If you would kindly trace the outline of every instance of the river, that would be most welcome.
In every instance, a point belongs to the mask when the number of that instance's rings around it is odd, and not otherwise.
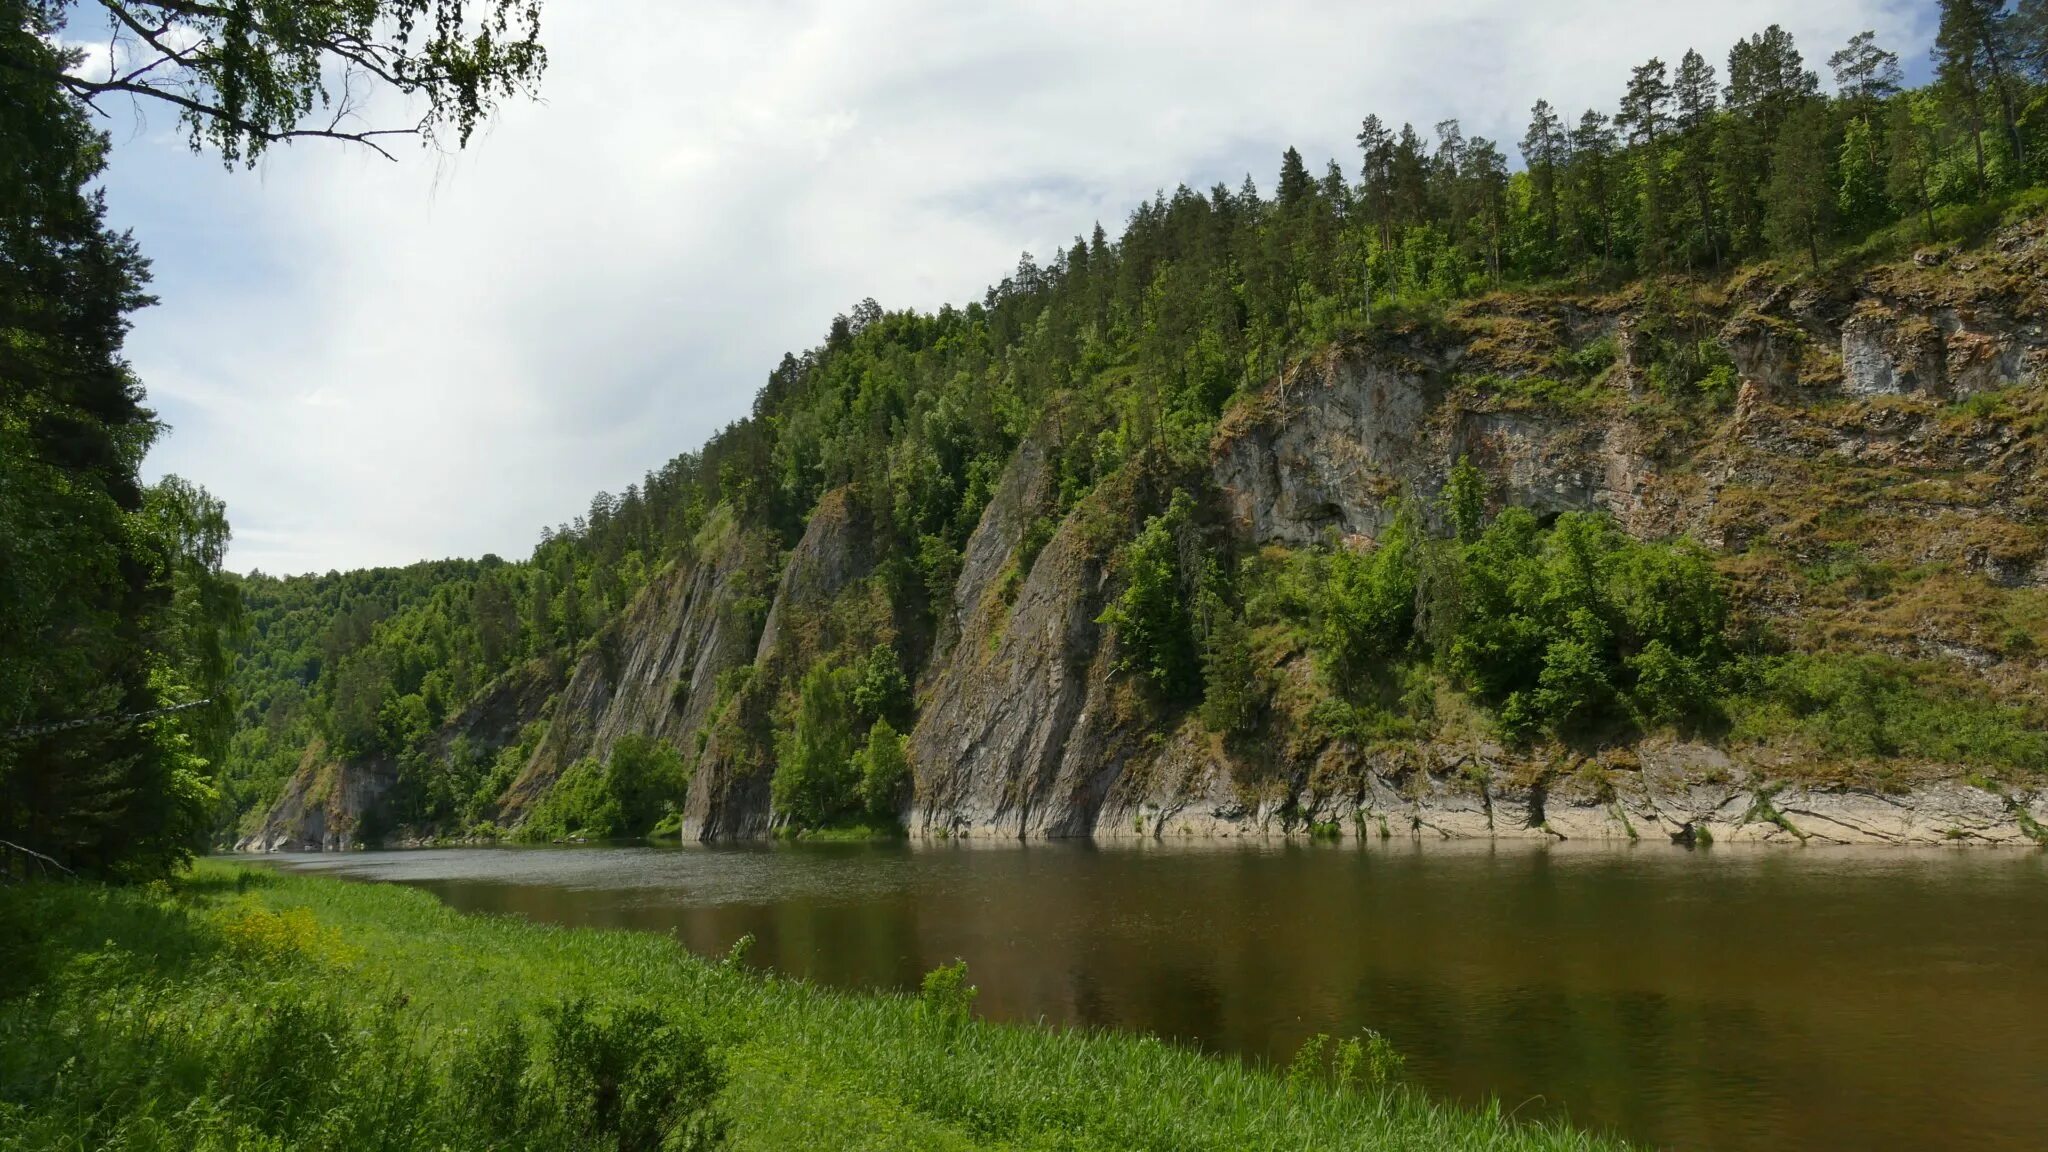
[[[1141,1030],[1250,1059],[1284,1059],[1306,1036],[1378,1028],[1407,1056],[1410,1078],[1434,1095],[1556,1117],[1660,1147],[1706,1151],[1796,1148],[2037,1150],[2048,1146],[2048,854],[2033,851],[1624,847],[1342,846],[1231,843],[1132,846],[948,844],[450,849],[282,857],[288,867],[418,885],[456,907],[554,922],[671,932],[696,952],[721,955],[744,933],[755,936],[754,963],[840,987],[909,989],[933,966],[964,957],[988,1018]]]

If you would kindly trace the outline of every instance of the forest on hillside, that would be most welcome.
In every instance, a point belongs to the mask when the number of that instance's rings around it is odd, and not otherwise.
[[[1895,258],[1925,244],[1971,244],[2001,220],[2041,209],[2048,146],[2048,6],[2019,6],[1943,3],[1933,83],[1907,90],[1898,57],[1864,33],[1816,64],[1776,25],[1734,44],[1718,66],[1699,51],[1646,62],[1617,84],[1618,103],[1574,116],[1538,100],[1522,141],[1502,145],[1445,120],[1426,131],[1365,117],[1355,154],[1314,168],[1289,148],[1272,186],[1178,187],[1136,207],[1115,239],[1100,225],[1043,260],[1028,254],[980,300],[926,314],[864,302],[834,320],[819,346],[783,357],[744,418],[556,530],[527,559],[240,581],[251,636],[235,674],[241,721],[226,762],[222,835],[252,818],[298,766],[307,749],[398,764],[397,825],[440,832],[485,828],[538,733],[489,756],[451,746],[435,734],[487,685],[592,650],[651,578],[731,529],[753,550],[739,612],[765,614],[778,567],[825,493],[846,489],[875,534],[890,621],[880,646],[835,654],[774,689],[778,809],[807,825],[885,820],[901,797],[901,737],[917,711],[909,686],[930,653],[970,535],[1017,444],[1032,436],[1051,446],[1058,493],[1026,538],[1029,554],[1096,488],[1114,477],[1152,518],[1119,549],[1118,596],[1106,614],[1126,665],[1164,707],[1197,709],[1215,731],[1251,730],[1269,701],[1252,654],[1262,630],[1295,632],[1344,690],[1320,720],[1370,739],[1410,735],[1439,683],[1455,688],[1512,739],[1682,726],[1804,724],[1847,753],[1939,757],[1991,770],[2048,768],[2035,713],[1867,654],[1804,655],[1757,631],[1697,545],[1632,541],[1595,516],[1548,523],[1511,508],[1489,516],[1484,480],[1463,470],[1443,504],[1414,503],[1370,553],[1339,546],[1194,564],[1186,542],[1210,519],[1192,475],[1232,401],[1319,349],[1431,328],[1455,302],[1496,294],[1641,291],[1654,395],[1680,417],[1726,411],[1737,389],[1733,364],[1698,328],[1694,294],[1762,260],[1815,276]],[[696,750],[636,748],[618,764],[581,766],[574,799],[534,815],[548,834],[645,832],[672,804]],[[1568,405],[1614,364],[1611,342],[1511,385]]]

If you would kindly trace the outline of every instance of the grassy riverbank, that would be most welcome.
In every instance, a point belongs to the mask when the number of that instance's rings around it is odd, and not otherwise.
[[[1138,1037],[987,1024],[965,1015],[972,994],[940,971],[921,996],[845,995],[694,957],[661,935],[557,928],[455,913],[417,890],[252,871],[205,861],[184,881],[135,890],[59,885],[0,890],[0,1149],[455,1148],[904,1148],[1249,1149],[1358,1148],[1592,1149],[1615,1146],[1566,1130],[1508,1122],[1496,1113],[1436,1106],[1406,1088],[1379,1085],[1374,1053],[1331,1045],[1323,1059],[1277,1075]]]

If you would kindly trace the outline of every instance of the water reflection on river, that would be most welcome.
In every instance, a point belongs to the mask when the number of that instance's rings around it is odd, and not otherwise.
[[[1309,1034],[1379,1028],[1407,1055],[1413,1077],[1435,1094],[1505,1103],[1677,1149],[1848,1148],[2048,1149],[2048,858],[2039,852],[1521,847],[1418,847],[985,845],[936,845],[436,850],[286,858],[292,866],[419,885],[461,909],[511,913],[549,922],[671,931],[692,950],[715,955],[751,932],[756,963],[839,986],[911,988],[931,966],[965,957],[989,1017],[1148,1030],[1218,1051],[1281,1059]]]

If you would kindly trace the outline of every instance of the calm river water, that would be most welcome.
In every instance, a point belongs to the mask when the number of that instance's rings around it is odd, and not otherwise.
[[[964,957],[988,1017],[1146,1030],[1219,1052],[1279,1060],[1309,1035],[1379,1028],[1407,1056],[1410,1075],[1434,1095],[1503,1104],[1674,1149],[2048,1149],[2048,856],[2040,852],[1433,846],[1424,847],[949,845],[426,850],[285,858],[289,866],[421,886],[461,909],[516,914],[538,920],[672,932],[692,950],[715,955],[751,932],[756,963],[837,986],[911,988],[930,967]]]

